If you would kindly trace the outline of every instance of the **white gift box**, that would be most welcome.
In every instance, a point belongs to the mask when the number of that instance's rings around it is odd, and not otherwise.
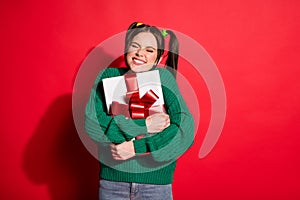
[[[151,107],[160,106],[160,104],[163,109],[164,102],[161,84],[159,72],[158,70],[155,70],[151,71],[144,72],[138,73],[136,73],[136,77],[139,95],[140,99],[141,98],[150,90],[152,90],[158,97],[158,99],[153,103]],[[108,112],[109,112],[113,101],[115,101],[121,104],[127,104],[126,97],[126,93],[129,92],[127,89],[124,76],[116,76],[118,77],[107,78],[103,79],[103,85],[105,96],[106,104]]]

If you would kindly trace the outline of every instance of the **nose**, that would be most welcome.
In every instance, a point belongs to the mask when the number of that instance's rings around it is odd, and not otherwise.
[[[135,54],[137,54],[135,55],[140,57],[145,55],[144,54],[143,48],[142,50],[141,48],[137,50]]]

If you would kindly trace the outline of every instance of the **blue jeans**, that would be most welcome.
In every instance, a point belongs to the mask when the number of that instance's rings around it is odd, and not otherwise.
[[[172,184],[164,185],[141,184],[139,183],[131,183],[121,182],[109,181],[101,179],[100,181],[99,194],[99,200],[171,200],[173,199],[172,194]]]

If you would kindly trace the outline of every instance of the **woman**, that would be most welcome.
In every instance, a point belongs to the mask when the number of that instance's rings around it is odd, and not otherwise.
[[[135,199],[149,199],[153,200],[160,199],[167,200],[172,199],[172,185],[174,172],[177,158],[185,152],[190,147],[193,142],[194,136],[194,128],[193,119],[179,91],[175,78],[178,60],[178,42],[175,34],[171,31],[165,31],[161,32],[158,28],[141,23],[136,22],[131,24],[127,31],[125,41],[125,58],[127,69],[108,68],[102,71],[96,79],[94,89],[92,89],[90,98],[86,108],[86,117],[85,126],[87,131],[91,138],[99,144],[100,178],[99,198],[102,200]],[[166,112],[151,115],[143,119],[129,119],[122,115],[110,116],[106,110],[104,94],[102,84],[103,79],[117,76],[121,76],[127,73],[139,73],[158,69],[161,82]],[[170,36],[169,43],[169,50],[167,56],[166,65],[169,69],[157,67],[163,57],[166,32]],[[141,133],[145,134],[143,138],[137,138]]]

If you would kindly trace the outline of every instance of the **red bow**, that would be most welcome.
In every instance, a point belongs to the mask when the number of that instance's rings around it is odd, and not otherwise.
[[[124,115],[128,118],[131,117],[132,119],[136,119],[145,118],[152,114],[160,112],[165,112],[164,107],[163,105],[155,106],[151,106],[159,99],[158,95],[156,95],[154,91],[150,89],[141,99],[140,97],[139,90],[137,81],[136,76],[136,74],[126,74],[124,76],[127,89],[126,98],[128,104],[122,104],[116,101],[113,101],[111,107],[111,114],[114,115],[120,115],[120,114]],[[135,137],[136,139],[140,139],[146,136],[142,134]],[[149,155],[150,153],[151,152],[147,152],[143,154],[140,154],[140,156]]]
[[[126,98],[128,104],[120,104],[119,102],[113,101],[111,107],[111,114],[116,115],[122,114],[133,119],[139,119],[148,117],[151,114],[159,112],[164,110],[160,105],[158,109],[157,107],[152,107],[152,106],[159,98],[157,94],[152,90],[149,90],[141,99],[140,97],[138,85],[137,83],[136,74],[126,74],[124,76],[127,89]]]

